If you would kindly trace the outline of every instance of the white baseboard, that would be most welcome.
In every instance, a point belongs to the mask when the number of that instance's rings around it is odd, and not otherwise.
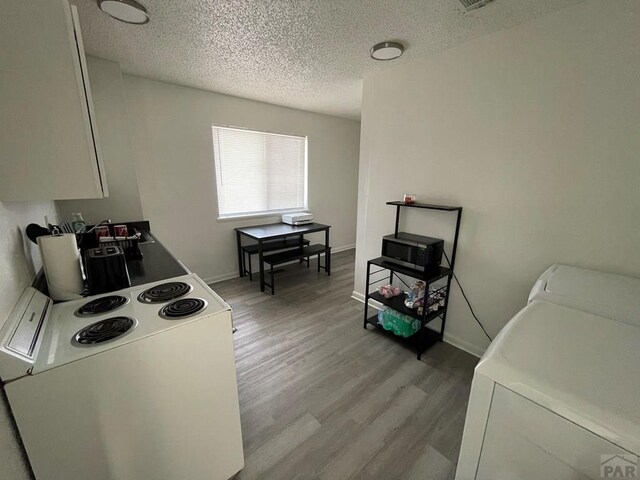
[[[364,294],[361,293],[354,290],[353,292],[352,290],[351,298],[352,298],[362,303],[364,303]]]
[[[449,334],[445,332],[444,341],[472,355],[476,357],[481,358],[485,351],[485,349],[479,347],[459,338],[459,337]]]
[[[356,245],[357,244],[349,244],[351,245],[347,245],[339,247],[332,247],[332,253],[338,253],[344,251],[355,249]]]
[[[233,270],[235,271],[219,275],[205,278],[203,278],[204,282],[208,284],[211,284],[239,277],[237,270]],[[338,253],[344,251],[350,250],[355,248],[355,244],[348,245],[337,247],[332,247],[332,254]],[[298,261],[294,261],[290,263],[295,263]],[[257,274],[257,271],[252,272]],[[320,255],[324,257],[324,254]]]
[[[454,335],[451,335],[445,332],[443,340],[448,343],[470,354],[479,358],[484,354],[484,349],[465,341]],[[361,293],[354,290],[352,293],[351,298],[364,304],[364,294]],[[380,309],[383,305],[374,300],[370,300],[370,304],[373,308]]]
[[[238,277],[238,273],[236,269],[235,271],[228,273],[216,276],[204,278],[203,277],[203,281],[208,284],[218,283],[219,282],[232,279]]]

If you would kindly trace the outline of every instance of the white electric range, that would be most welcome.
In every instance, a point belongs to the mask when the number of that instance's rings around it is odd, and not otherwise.
[[[243,467],[243,459],[230,307],[197,276],[191,274],[163,281],[75,301],[56,304],[34,288],[27,288],[0,332],[0,375],[33,471],[38,480],[87,479],[228,479]]]

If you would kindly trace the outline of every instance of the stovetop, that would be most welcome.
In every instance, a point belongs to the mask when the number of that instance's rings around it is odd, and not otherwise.
[[[79,317],[91,317],[105,313],[110,313],[127,304],[130,300],[126,297],[121,295],[107,295],[85,302],[73,313]]]
[[[137,321],[131,317],[121,316],[115,316],[100,320],[90,325],[83,328],[73,336],[72,343],[78,346],[91,346],[117,339],[130,332],[136,327]]]
[[[41,327],[42,331],[34,334],[37,338],[31,362],[33,374],[63,365],[137,340],[190,322],[197,321],[223,311],[230,310],[229,306],[194,273],[183,276],[74,301],[53,304],[49,302]],[[5,354],[7,350],[4,346],[15,332],[7,331],[0,342]],[[47,299],[37,291],[32,297],[40,296]],[[4,358],[0,355],[0,368]],[[24,336],[29,336],[32,332],[27,332]]]
[[[144,303],[163,303],[169,301],[171,301],[184,296],[191,292],[193,288],[189,283],[180,281],[171,281],[156,285],[141,292],[138,297],[138,300]]]

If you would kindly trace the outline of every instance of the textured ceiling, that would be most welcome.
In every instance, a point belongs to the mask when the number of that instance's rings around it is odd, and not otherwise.
[[[78,6],[87,53],[120,62],[124,72],[290,107],[356,119],[360,116],[362,79],[366,73],[433,54],[485,34],[504,29],[576,3],[583,0],[496,0],[485,7],[468,13],[463,12],[457,0],[141,0],[150,13],[151,22],[141,26],[128,25],[112,19],[98,9],[95,0],[71,0]],[[403,57],[388,63],[371,60],[368,52],[372,45],[385,40],[400,40],[407,48]]]

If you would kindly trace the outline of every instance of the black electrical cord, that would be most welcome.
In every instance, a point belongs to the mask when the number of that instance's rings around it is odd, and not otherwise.
[[[492,341],[492,339],[476,315],[466,295],[462,286],[454,272],[453,277],[458,285],[465,300],[468,306],[473,317],[489,340]],[[451,263],[445,251],[443,251],[448,264],[451,265]]]

